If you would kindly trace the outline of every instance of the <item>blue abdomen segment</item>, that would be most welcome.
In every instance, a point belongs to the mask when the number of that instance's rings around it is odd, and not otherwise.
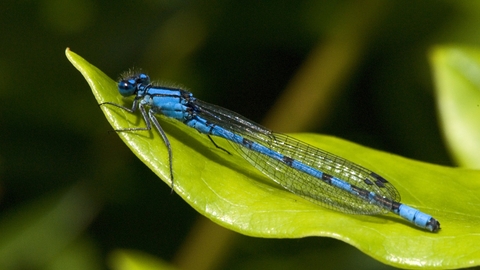
[[[397,208],[399,209],[394,210],[394,213],[396,213],[400,216],[410,221],[415,224],[415,225],[429,230],[435,232],[439,230],[440,226],[439,222],[429,215],[409,206],[402,204]]]

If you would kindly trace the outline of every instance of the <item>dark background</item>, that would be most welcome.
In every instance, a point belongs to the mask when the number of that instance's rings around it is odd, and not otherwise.
[[[328,134],[403,156],[436,164],[453,165],[443,143],[437,117],[431,72],[428,62],[428,52],[435,44],[480,44],[480,1],[317,1],[167,1],[141,0],[130,1],[64,0],[18,1],[6,0],[1,5],[0,80],[0,269],[106,269],[112,267],[110,253],[117,249],[135,249],[182,266],[179,250],[189,245],[203,220],[137,159],[111,130],[81,74],[67,60],[63,52],[67,46],[113,78],[132,66],[142,67],[154,78],[186,85],[200,99],[228,108],[278,131],[298,131]],[[292,269],[389,268],[342,242],[326,238],[314,238],[287,240],[259,239],[233,234],[209,268],[224,269]],[[329,88],[334,94],[326,110],[321,104],[307,127],[297,130],[263,122],[271,107],[316,50],[327,52],[331,43],[342,45],[340,53],[353,53],[341,69],[343,73]],[[217,240],[214,233],[202,244],[192,244],[205,253]],[[327,66],[334,66],[343,55],[330,55]]]

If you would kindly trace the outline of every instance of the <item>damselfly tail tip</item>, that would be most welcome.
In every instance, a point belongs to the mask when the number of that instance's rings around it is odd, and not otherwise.
[[[426,228],[432,232],[437,232],[441,229],[440,227],[440,223],[436,219],[432,217],[428,222],[426,225]]]

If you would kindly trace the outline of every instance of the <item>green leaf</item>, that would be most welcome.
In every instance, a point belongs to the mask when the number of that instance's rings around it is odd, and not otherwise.
[[[431,62],[434,70],[437,93],[437,100],[441,122],[443,126],[444,135],[452,154],[459,165],[471,168],[480,168],[480,49],[475,48],[452,46],[435,47],[431,54]]]
[[[354,246],[378,260],[394,266],[413,268],[454,268],[478,265],[480,261],[480,171],[445,167],[411,160],[371,149],[335,138],[312,134],[298,134],[293,136],[312,145],[346,158],[378,173],[394,184],[402,196],[402,202],[429,213],[441,222],[442,229],[437,234],[421,230],[393,214],[376,216],[351,215],[329,210],[307,201],[285,190],[273,183],[236,154],[229,155],[213,146],[207,137],[180,123],[169,121],[159,115],[160,121],[169,138],[173,152],[173,164],[175,180],[174,190],[195,209],[215,222],[234,231],[251,236],[277,238],[297,238],[309,236],[326,236],[339,239]],[[165,182],[170,185],[166,148],[157,131],[125,132],[118,134],[137,156]],[[96,68],[77,55],[67,49],[67,57],[88,81],[98,102],[109,101],[131,106],[131,100],[123,100],[117,92],[116,83]],[[102,106],[101,108],[114,129],[144,126],[140,114],[131,114],[114,107]],[[223,148],[229,146],[218,139]]]

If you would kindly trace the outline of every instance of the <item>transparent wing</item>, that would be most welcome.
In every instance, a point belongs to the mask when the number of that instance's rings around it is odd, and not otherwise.
[[[244,137],[249,140],[267,147],[287,157],[291,158],[322,172],[333,176],[359,188],[366,190],[393,201],[400,201],[400,195],[393,185],[380,176],[363,167],[286,135],[272,132],[240,115],[220,107],[196,100],[194,104],[198,105],[197,115],[212,123]],[[388,212],[388,210],[377,205],[368,203],[363,199],[294,168],[280,161],[236,143],[229,141],[233,148],[256,168],[282,186],[293,193],[313,202],[328,208],[348,213],[359,214],[375,214]]]

